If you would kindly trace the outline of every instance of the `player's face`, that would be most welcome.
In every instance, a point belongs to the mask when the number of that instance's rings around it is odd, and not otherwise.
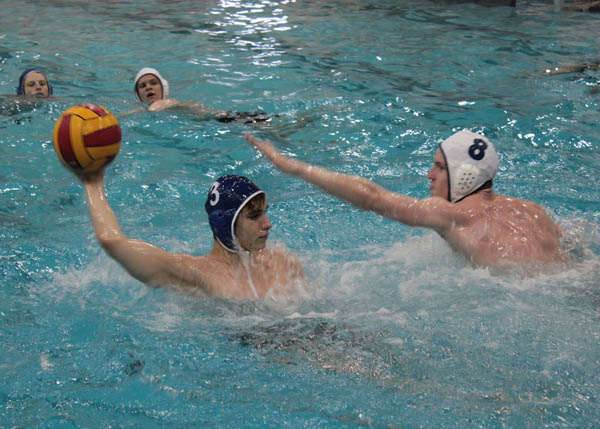
[[[148,74],[143,76],[138,80],[136,89],[141,100],[144,103],[150,104],[155,101],[163,99],[163,89],[162,84],[158,77],[152,74]]]
[[[434,157],[433,165],[429,171],[427,177],[431,182],[430,185],[430,195],[433,197],[440,197],[448,200],[448,173],[445,160],[439,147]]]
[[[254,204],[251,200],[242,210],[238,216],[234,229],[236,237],[241,247],[248,251],[253,251],[260,250],[265,248],[270,229],[272,225],[266,213],[268,208],[267,202],[266,198],[258,200],[261,201]]]
[[[46,97],[49,95],[49,90],[47,81],[45,76],[41,73],[33,71],[28,74],[25,79],[24,86],[24,95],[33,95],[37,96]]]

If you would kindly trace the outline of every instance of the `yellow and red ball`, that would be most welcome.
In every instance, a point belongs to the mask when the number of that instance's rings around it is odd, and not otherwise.
[[[109,164],[117,155],[121,146],[121,130],[117,119],[104,107],[90,103],[86,103],[68,108],[59,118],[54,128],[53,135],[54,148],[60,161],[68,168],[77,173],[92,173]]]

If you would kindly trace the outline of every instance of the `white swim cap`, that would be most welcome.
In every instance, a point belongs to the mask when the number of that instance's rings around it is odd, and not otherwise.
[[[493,145],[486,137],[465,129],[456,133],[441,143],[440,148],[446,162],[448,174],[448,196],[450,202],[457,202],[481,189],[486,182],[492,180],[496,174],[499,162],[497,154]]]
[[[169,92],[169,85],[167,80],[163,78],[161,74],[157,70],[153,68],[145,67],[140,70],[137,74],[134,81],[134,94],[138,101],[142,102],[137,90],[137,84],[140,78],[148,74],[154,75],[160,80],[163,90],[163,99],[167,99]]]

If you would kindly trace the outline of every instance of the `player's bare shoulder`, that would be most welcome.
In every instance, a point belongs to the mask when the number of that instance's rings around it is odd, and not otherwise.
[[[173,254],[172,258],[173,262],[171,266],[172,270],[171,276],[174,280],[174,285],[185,288],[189,292],[193,291],[206,293],[210,295],[218,295],[217,291],[221,285],[227,282],[231,276],[229,265],[224,261],[219,260],[210,255]]]
[[[524,217],[529,218],[533,222],[550,220],[549,216],[541,206],[531,201],[502,195],[495,194],[495,200],[496,204],[510,211],[511,216]]]
[[[284,274],[288,278],[304,277],[302,265],[297,255],[285,248],[266,248],[258,252],[257,256],[267,269],[276,270],[281,274]]]
[[[563,234],[561,227],[553,221],[543,207],[534,202],[513,197],[497,195],[495,200],[498,207],[502,207],[499,214],[505,219],[502,221],[511,225],[514,229],[518,230],[521,236],[528,237],[539,243],[542,248],[556,249],[558,245],[558,241]]]

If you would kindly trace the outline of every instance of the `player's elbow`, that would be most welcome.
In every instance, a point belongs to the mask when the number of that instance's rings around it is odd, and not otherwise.
[[[111,258],[116,261],[132,275],[133,277],[151,287],[160,287],[167,284],[161,264],[159,262],[146,260],[142,263],[139,257],[141,252],[139,247],[135,241],[123,236],[107,235],[98,235],[97,238],[100,245]]]
[[[112,256],[117,253],[120,246],[123,241],[123,237],[119,236],[115,236],[114,234],[97,234],[96,238],[101,247],[110,255]]]

